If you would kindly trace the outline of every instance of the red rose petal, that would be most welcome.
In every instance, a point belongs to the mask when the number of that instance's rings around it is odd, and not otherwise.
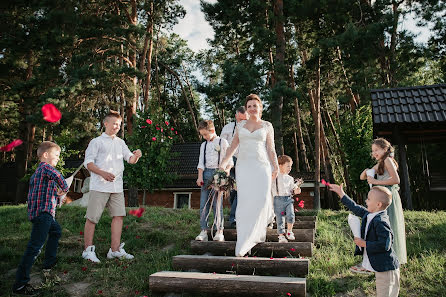
[[[102,290],[98,290],[97,292],[98,294],[102,294],[104,292]]]
[[[284,212],[281,212],[281,215],[284,215]]]
[[[82,235],[84,234],[83,231],[80,231],[79,234]]]
[[[141,126],[141,128],[146,128],[148,126]]]
[[[42,106],[43,119],[49,122],[53,123],[58,122],[61,118],[62,117],[61,113],[53,104],[49,103]]]
[[[156,130],[160,130],[160,128],[158,127],[156,127]]]
[[[294,252],[295,251],[297,250],[294,248],[289,249]]]
[[[168,120],[167,122],[166,120],[165,123],[168,127],[169,123]]]
[[[304,202],[305,201],[301,200],[298,205],[300,208],[304,208]]]
[[[174,131],[174,128],[172,126],[171,131]]]
[[[291,296],[291,293],[287,293],[287,296]]]
[[[148,119],[146,121],[147,124],[152,124],[152,120]]]
[[[156,137],[152,137],[152,141],[156,141]]]
[[[0,148],[0,151],[7,152],[11,151],[14,148],[21,145],[23,142],[22,140],[18,139],[17,139],[13,141],[7,145]]]
[[[86,271],[87,269],[87,267],[82,267],[82,269],[81,267],[82,271]]]

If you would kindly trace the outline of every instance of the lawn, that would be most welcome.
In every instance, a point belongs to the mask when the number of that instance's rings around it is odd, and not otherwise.
[[[151,296],[148,287],[148,276],[157,271],[171,269],[171,259],[174,255],[190,253],[189,242],[199,233],[198,210],[178,210],[149,207],[141,218],[127,216],[124,221],[124,227],[122,236],[126,251],[135,255],[135,261],[106,260],[106,256],[110,241],[110,217],[104,214],[96,229],[95,239],[96,251],[102,262],[98,264],[86,263],[81,257],[85,208],[65,206],[57,210],[57,218],[63,230],[59,248],[59,261],[55,269],[62,279],[62,284],[44,289],[42,296]],[[359,262],[361,258],[353,256],[354,245],[348,228],[346,211],[323,210],[318,214],[317,231],[314,255],[311,259],[310,270],[307,280],[308,296],[368,296],[374,294],[374,277],[370,276],[351,274],[348,270],[350,266]],[[405,215],[409,263],[401,268],[401,296],[446,296],[446,211],[430,212],[407,211]],[[25,249],[29,237],[31,226],[27,219],[25,206],[0,206],[0,272],[3,276],[0,286],[1,296],[9,296],[14,278],[14,272]],[[42,254],[37,260],[32,272],[37,276],[43,260]]]

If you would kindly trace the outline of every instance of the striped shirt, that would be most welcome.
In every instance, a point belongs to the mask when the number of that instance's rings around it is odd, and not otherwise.
[[[35,172],[31,177],[30,182],[28,196],[28,217],[30,221],[45,211],[55,217],[55,209],[60,198],[57,194],[58,186],[63,192],[68,192],[69,188],[64,178],[61,173],[49,164],[45,162],[41,162]]]

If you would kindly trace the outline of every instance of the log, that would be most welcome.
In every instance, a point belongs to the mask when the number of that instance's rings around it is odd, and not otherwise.
[[[296,240],[292,241],[293,242],[309,242],[314,243],[315,233],[314,229],[293,229],[293,232],[295,235]],[[225,240],[230,241],[236,241],[237,239],[237,233],[236,229],[224,229],[224,232]],[[277,229],[267,229],[267,236],[266,240],[268,241],[277,242],[278,238]],[[211,238],[210,231],[208,231],[209,240],[211,240]]]
[[[315,221],[317,220],[317,216],[312,216],[300,215],[296,214],[295,216],[295,220],[298,221]],[[229,216],[227,215],[224,216],[225,220],[226,221],[230,220],[229,219]]]
[[[316,221],[298,221],[296,217],[296,221],[293,226],[293,229],[316,229]],[[235,229],[228,223],[230,222],[225,221],[224,226],[225,229]],[[276,230],[277,226],[274,222],[274,227]]]
[[[310,242],[290,242],[286,243],[270,242],[261,242],[252,248],[252,256],[269,257],[311,257],[313,244]],[[236,241],[226,241],[222,242],[214,241],[199,241],[191,240],[191,248],[194,253],[199,254],[209,253],[213,255],[228,255],[232,256],[235,255],[235,251]]]
[[[267,276],[237,275],[187,272],[161,271],[150,275],[149,280],[149,289],[156,292],[199,293],[206,293],[214,295],[235,296],[274,296],[285,295],[289,293],[293,296],[306,296],[306,280],[302,278],[281,277]]]
[[[196,255],[179,255],[173,257],[172,265],[174,270],[191,271],[208,272],[256,275],[291,275],[297,277],[304,277],[308,274],[309,268],[309,259],[289,258],[274,258],[274,259],[259,257],[236,257],[218,256]]]

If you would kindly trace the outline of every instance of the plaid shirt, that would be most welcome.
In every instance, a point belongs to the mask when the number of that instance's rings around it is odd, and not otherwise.
[[[49,213],[55,218],[55,209],[60,198],[57,194],[58,186],[62,191],[67,192],[69,188],[64,178],[60,172],[46,162],[41,162],[35,172],[31,177],[30,181],[28,197],[28,217],[30,221],[41,213],[45,212]]]

